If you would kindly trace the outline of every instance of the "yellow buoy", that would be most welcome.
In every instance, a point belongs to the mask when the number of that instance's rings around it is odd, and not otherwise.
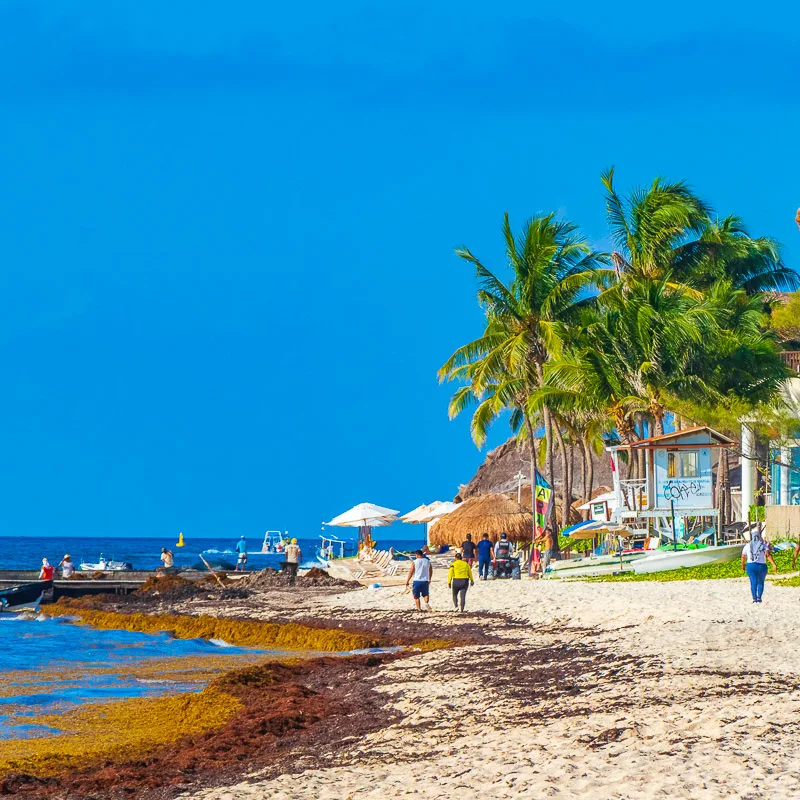
[[[179,538],[177,543],[176,544],[177,547],[183,547],[185,543],[184,542],[184,537],[183,532],[179,533]]]

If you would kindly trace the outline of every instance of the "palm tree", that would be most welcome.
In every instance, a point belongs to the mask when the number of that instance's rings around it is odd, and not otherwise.
[[[716,281],[723,280],[752,296],[765,292],[796,290],[800,284],[799,275],[783,263],[780,245],[774,240],[766,237],[750,238],[740,217],[730,215],[722,219],[709,220],[705,225],[699,238],[676,248],[673,271],[675,277],[699,289],[708,290]]]
[[[503,227],[506,261],[511,273],[508,281],[504,282],[465,247],[456,250],[457,255],[473,266],[479,282],[478,299],[485,312],[487,322],[482,336],[455,351],[438,372],[440,381],[455,380],[465,383],[453,396],[449,409],[451,418],[472,405],[476,406],[471,426],[473,438],[478,446],[482,446],[489,425],[505,410],[510,410],[512,427],[521,432],[529,447],[532,474],[538,463],[534,433],[539,420],[544,424],[546,445],[546,471],[553,485],[553,440],[551,415],[546,403],[537,413],[529,413],[528,399],[543,382],[545,362],[561,352],[563,330],[582,303],[600,255],[592,250],[572,223],[557,220],[553,214],[535,217],[527,222],[521,235],[515,238],[506,212]]]
[[[669,273],[677,284],[703,291],[722,278],[751,294],[769,291],[793,290],[800,286],[800,277],[783,263],[779,244],[770,238],[750,238],[741,218],[731,215],[720,219],[712,218],[712,209],[683,182],[671,183],[657,177],[647,189],[637,189],[627,196],[621,196],[614,187],[614,167],[600,176],[606,191],[606,209],[611,235],[617,249],[612,255],[616,278],[623,281],[632,277],[661,279]]]
[[[657,177],[647,189],[637,189],[627,196],[621,196],[614,187],[614,167],[601,174],[601,179],[606,191],[606,212],[611,236],[616,248],[612,256],[617,280],[623,283],[630,279],[661,279],[673,270],[676,250],[692,236],[699,237],[708,225],[711,209],[683,182],[671,183]]]
[[[571,346],[545,366],[545,381],[529,401],[529,413],[534,413],[546,403],[558,409],[572,407],[596,414],[600,410],[613,424],[621,441],[628,444],[640,438],[636,428],[637,416],[645,414],[652,423],[652,432],[656,435],[663,433],[665,419],[672,396],[688,392],[706,398],[714,395],[713,389],[688,367],[696,352],[714,342],[718,327],[718,311],[704,300],[697,301],[693,295],[675,288],[668,274],[661,279],[630,278],[603,293],[595,318],[588,318],[577,332],[572,331]],[[633,477],[637,477],[636,462],[629,465]]]

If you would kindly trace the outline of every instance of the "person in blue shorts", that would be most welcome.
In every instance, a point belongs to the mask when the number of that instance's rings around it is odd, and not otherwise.
[[[429,603],[429,587],[432,576],[433,567],[429,559],[425,555],[422,550],[417,550],[415,554],[416,557],[412,563],[407,576],[406,589],[413,580],[412,591],[416,609],[421,612],[421,599],[425,604],[426,610],[430,611],[432,610]]]
[[[488,533],[484,533],[477,545],[478,569],[479,579],[486,580],[488,576],[489,570],[493,557],[493,546]]]

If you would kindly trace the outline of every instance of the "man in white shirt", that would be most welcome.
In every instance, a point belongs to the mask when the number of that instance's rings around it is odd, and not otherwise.
[[[294,585],[296,578],[299,565],[302,559],[302,552],[297,542],[297,538],[292,538],[290,542],[285,549],[285,571],[289,578],[290,585]]]
[[[421,549],[415,552],[416,557],[411,565],[407,576],[406,587],[407,589],[413,578],[412,591],[416,608],[418,611],[422,611],[421,604],[421,599],[424,600],[427,612],[432,610],[429,603],[429,586],[432,579],[432,574],[433,568],[431,562],[424,554]]]

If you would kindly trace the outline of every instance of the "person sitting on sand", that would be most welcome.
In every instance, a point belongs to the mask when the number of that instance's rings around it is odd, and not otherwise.
[[[238,555],[236,566],[234,571],[245,571],[247,559],[247,550],[246,539],[244,535],[242,535],[237,543],[235,548]]]
[[[448,571],[448,587],[452,587],[452,594],[454,607],[456,611],[464,612],[466,595],[469,586],[474,586],[474,580],[470,564],[460,556],[457,552],[454,560],[451,564]]]
[[[470,567],[474,564],[476,556],[476,546],[472,539],[472,535],[468,533],[465,540],[461,546],[461,556]]]
[[[771,553],[769,543],[764,540],[759,530],[754,530],[751,535],[751,540],[744,545],[741,558],[742,570],[747,572],[750,582],[752,599],[753,603],[761,603],[767,571],[767,560],[771,563],[776,574],[777,566]]]
[[[43,580],[49,581],[53,580],[54,574],[54,568],[49,562],[47,558],[43,558],[42,561],[42,567],[41,567],[38,579]]]
[[[174,554],[169,550],[165,548],[162,548],[160,559],[162,563],[164,568],[169,569],[174,566]]]
[[[424,600],[427,611],[432,611],[429,601],[429,588],[432,577],[433,568],[430,561],[421,549],[415,552],[416,559],[412,562],[409,570],[405,586],[407,589],[413,578],[412,592],[416,609],[421,612],[420,600]]]
[[[290,542],[285,549],[285,570],[289,577],[289,581],[290,585],[294,585],[296,578],[299,565],[302,559],[302,552],[297,542],[297,538],[292,538]]]
[[[63,579],[68,579],[75,571],[75,567],[73,562],[72,562],[70,554],[65,554],[58,566],[61,570]]]
[[[483,533],[481,539],[478,543],[476,548],[478,561],[478,572],[480,580],[487,580],[493,553],[493,546],[488,533]]]

